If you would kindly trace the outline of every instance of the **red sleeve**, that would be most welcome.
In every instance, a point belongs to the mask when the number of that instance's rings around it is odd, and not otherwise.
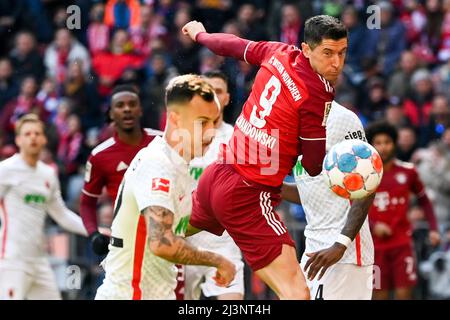
[[[88,196],[82,192],[80,200],[80,215],[84,225],[89,235],[98,230],[97,218],[96,214],[97,198]]]
[[[221,33],[210,33],[202,32],[196,35],[196,41],[205,46],[216,54],[218,55],[232,57],[236,59],[245,61],[250,64],[259,65],[265,60],[269,58],[277,49],[288,45],[278,42],[265,42],[267,41],[255,42],[241,38],[231,34]]]
[[[437,231],[437,223],[432,204],[427,195],[423,184],[420,179],[419,175],[415,169],[413,169],[412,186],[412,190],[417,197],[417,200],[425,215],[425,217],[429,224],[430,230]]]
[[[91,155],[87,161],[85,171],[84,184],[82,192],[89,196],[98,198],[101,194],[103,188],[106,183],[105,182],[104,175],[101,169],[100,170],[101,166],[96,163],[96,157]]]
[[[310,176],[315,176],[319,174],[322,170],[322,165],[325,154],[326,144],[326,140],[302,140],[301,145],[301,151],[303,156],[302,159],[302,164],[303,166]]]

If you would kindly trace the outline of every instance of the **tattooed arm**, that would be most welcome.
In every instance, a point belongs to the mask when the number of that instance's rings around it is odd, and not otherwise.
[[[192,246],[183,238],[175,235],[172,230],[172,226],[174,221],[174,214],[169,210],[163,207],[157,206],[150,206],[143,210],[141,214],[144,214],[147,226],[150,250],[157,256],[177,264],[198,265],[212,266],[217,268],[216,278],[215,279],[218,285],[226,286],[234,279],[235,273],[235,265],[222,256],[209,251],[200,250]]]
[[[335,242],[332,246],[326,249],[311,253],[306,254],[309,258],[305,266],[305,272],[308,271],[308,279],[314,279],[318,272],[321,271],[318,279],[320,280],[328,268],[340,260],[344,254],[347,247],[339,242]],[[369,209],[373,202],[376,193],[373,194],[363,199],[355,200],[353,201],[344,226],[341,232],[341,234],[349,238],[353,241],[361,228],[367,216]]]

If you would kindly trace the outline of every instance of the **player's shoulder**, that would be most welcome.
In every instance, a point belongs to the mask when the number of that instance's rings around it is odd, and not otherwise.
[[[98,145],[92,150],[91,154],[91,158],[97,157],[106,151],[111,149],[115,144],[116,146],[116,142],[114,137],[112,137],[104,141]]]
[[[333,100],[331,106],[328,116],[327,121],[327,125],[331,125],[336,123],[337,122],[351,124],[355,124],[362,127],[362,123],[356,113],[345,107]]]
[[[0,162],[0,170],[5,170],[14,166],[16,162],[17,154],[14,155],[1,161]]]
[[[45,163],[42,161],[38,161],[38,164],[37,164],[39,172],[43,175],[50,178],[54,180],[58,179],[56,169],[50,165]]]
[[[143,129],[146,135],[149,136],[153,137],[158,136],[162,136],[163,134],[163,132],[159,130],[150,128],[145,128]]]
[[[394,162],[395,165],[398,169],[411,172],[416,172],[416,168],[414,164],[409,162],[402,161],[398,159],[395,159]]]

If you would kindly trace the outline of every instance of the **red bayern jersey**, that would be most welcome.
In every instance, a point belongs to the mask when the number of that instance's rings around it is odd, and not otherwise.
[[[384,171],[382,181],[377,189],[375,198],[372,206],[369,211],[369,220],[371,227],[377,222],[382,222],[388,225],[392,231],[392,235],[385,238],[379,238],[373,234],[374,244],[376,248],[389,248],[411,243],[412,229],[407,215],[410,201],[410,194],[412,193],[419,197],[425,195],[425,190],[423,185],[413,164],[395,160],[393,167],[388,171]]]
[[[118,139],[117,133],[112,137],[103,142],[94,148],[86,164],[85,181],[82,192],[91,197],[100,197],[103,187],[106,187],[108,195],[115,200],[119,186],[122,180],[124,173],[135,156],[141,149],[145,147],[158,135],[162,135],[161,131],[150,129],[143,129],[144,133],[140,144],[136,146],[129,145],[124,143]]]
[[[301,140],[324,140],[326,117],[334,97],[334,89],[330,83],[314,71],[310,65],[309,61],[297,47],[277,42],[249,42],[244,53],[244,60],[251,64],[260,65],[260,69],[257,74],[249,97],[244,105],[241,113],[236,122],[234,133],[229,144],[229,150],[231,154],[226,155],[228,163],[231,156],[234,167],[239,173],[250,181],[272,186],[280,186],[283,180],[293,167],[299,154],[301,154]]]

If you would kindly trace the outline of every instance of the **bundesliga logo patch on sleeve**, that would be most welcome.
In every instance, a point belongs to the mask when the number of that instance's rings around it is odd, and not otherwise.
[[[162,178],[153,178],[152,181],[152,192],[155,191],[160,191],[165,193],[169,193],[170,187],[170,180]]]

